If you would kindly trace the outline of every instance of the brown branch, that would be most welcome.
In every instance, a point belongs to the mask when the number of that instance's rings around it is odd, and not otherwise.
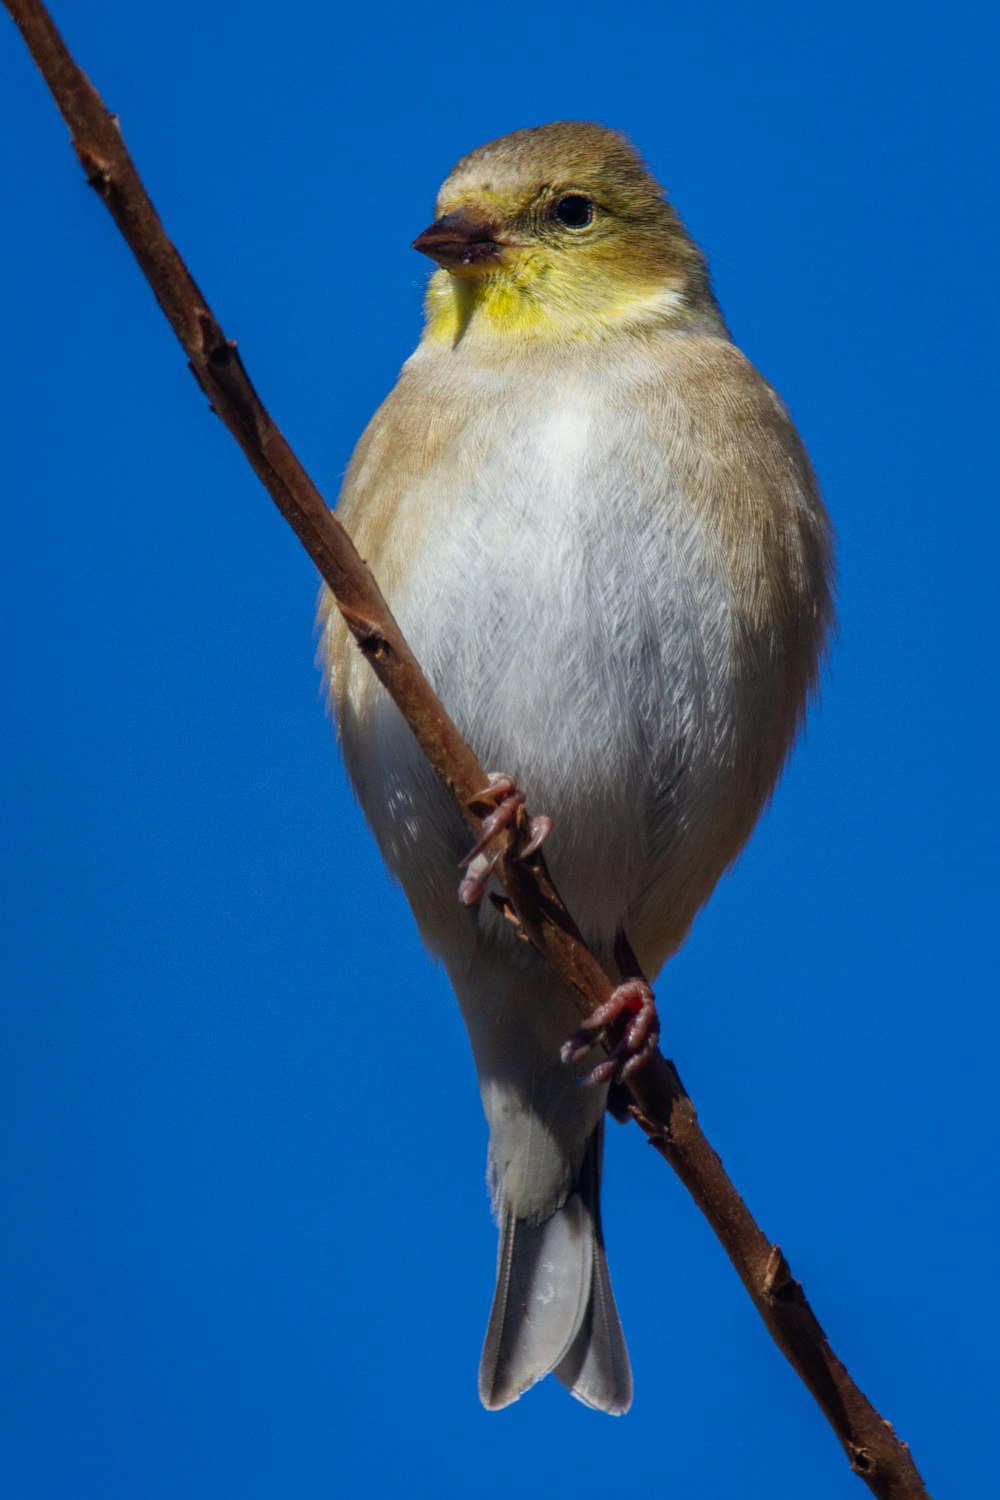
[[[125,147],[116,122],[69,53],[40,0],[4,0],[70,129],[83,171],[112,214],[188,356],[195,377],[321,573],[363,654],[402,712],[429,761],[474,829],[480,825],[469,804],[486,781],[483,769],[429,685],[369,571],[258,398],[233,342],[227,339],[163,227]],[[783,1256],[758,1227],[700,1128],[695,1111],[672,1063],[659,1054],[630,1083],[631,1115],[678,1174],[715,1231],[779,1348],[793,1365],[829,1420],[854,1469],[881,1500],[929,1500],[908,1448],[857,1387],[833,1352]],[[611,981],[585,945],[553,886],[540,855],[520,863],[508,858],[511,835],[504,833],[494,843],[502,855],[496,870],[524,932],[578,997],[582,1015],[588,1015],[611,993]]]

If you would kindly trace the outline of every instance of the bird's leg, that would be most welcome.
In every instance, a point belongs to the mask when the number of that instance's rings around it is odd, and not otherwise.
[[[610,1083],[621,1085],[646,1064],[657,1049],[659,1038],[659,1021],[653,991],[645,979],[625,934],[621,933],[615,945],[615,958],[623,979],[609,997],[563,1045],[560,1055],[565,1064],[575,1063],[596,1045],[602,1031],[610,1027],[609,1038],[614,1042],[607,1057],[580,1080],[582,1087]]]
[[[499,853],[488,853],[486,848],[497,833],[520,821],[524,837],[512,853],[515,858],[526,858],[538,849],[553,829],[552,818],[540,815],[529,819],[522,813],[526,799],[513,777],[505,773],[489,773],[489,784],[470,799],[469,806],[483,817],[480,837],[461,863],[467,869],[459,888],[459,900],[466,906],[476,905],[480,900],[499,857]]]

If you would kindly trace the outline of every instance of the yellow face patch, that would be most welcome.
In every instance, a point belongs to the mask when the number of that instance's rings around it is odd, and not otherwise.
[[[582,276],[572,268],[554,265],[528,254],[512,269],[475,279],[457,278],[442,270],[432,276],[427,292],[425,342],[455,345],[470,335],[509,340],[549,340],[602,339],[651,322],[683,323],[691,315],[680,288],[669,284]]]
[[[426,299],[427,324],[425,336],[430,341],[455,343],[465,335],[474,320],[484,332],[507,337],[537,337],[551,320],[543,298],[538,295],[545,277],[540,270],[522,266],[515,272],[504,272],[472,279],[457,279],[445,271],[439,271],[431,278]]]

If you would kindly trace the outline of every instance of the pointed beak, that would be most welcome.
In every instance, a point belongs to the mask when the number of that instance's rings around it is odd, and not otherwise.
[[[413,248],[433,259],[440,266],[459,277],[473,277],[487,274],[504,264],[505,252],[515,247],[498,239],[496,226],[464,210],[458,210],[437,220],[420,234],[413,243]]]

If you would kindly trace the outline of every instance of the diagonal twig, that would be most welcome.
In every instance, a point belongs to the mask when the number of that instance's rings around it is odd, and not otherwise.
[[[185,351],[198,382],[321,573],[363,654],[402,712],[428,760],[475,830],[481,824],[470,804],[486,782],[484,771],[429,685],[369,571],[257,396],[234,343],[228,340],[163,227],[124,144],[116,121],[69,53],[41,0],[4,0],[68,125],[83,170],[116,221]],[[779,1348],[795,1368],[830,1422],[853,1468],[880,1500],[930,1500],[908,1449],[862,1393],[834,1353],[782,1253],[760,1230],[704,1135],[674,1065],[657,1052],[651,1063],[629,1081],[630,1113],[683,1182],[713,1228]],[[520,863],[510,858],[511,835],[504,831],[490,845],[500,856],[496,871],[522,929],[576,995],[582,1015],[588,1016],[609,996],[613,984],[584,943],[552,883],[539,853]]]

